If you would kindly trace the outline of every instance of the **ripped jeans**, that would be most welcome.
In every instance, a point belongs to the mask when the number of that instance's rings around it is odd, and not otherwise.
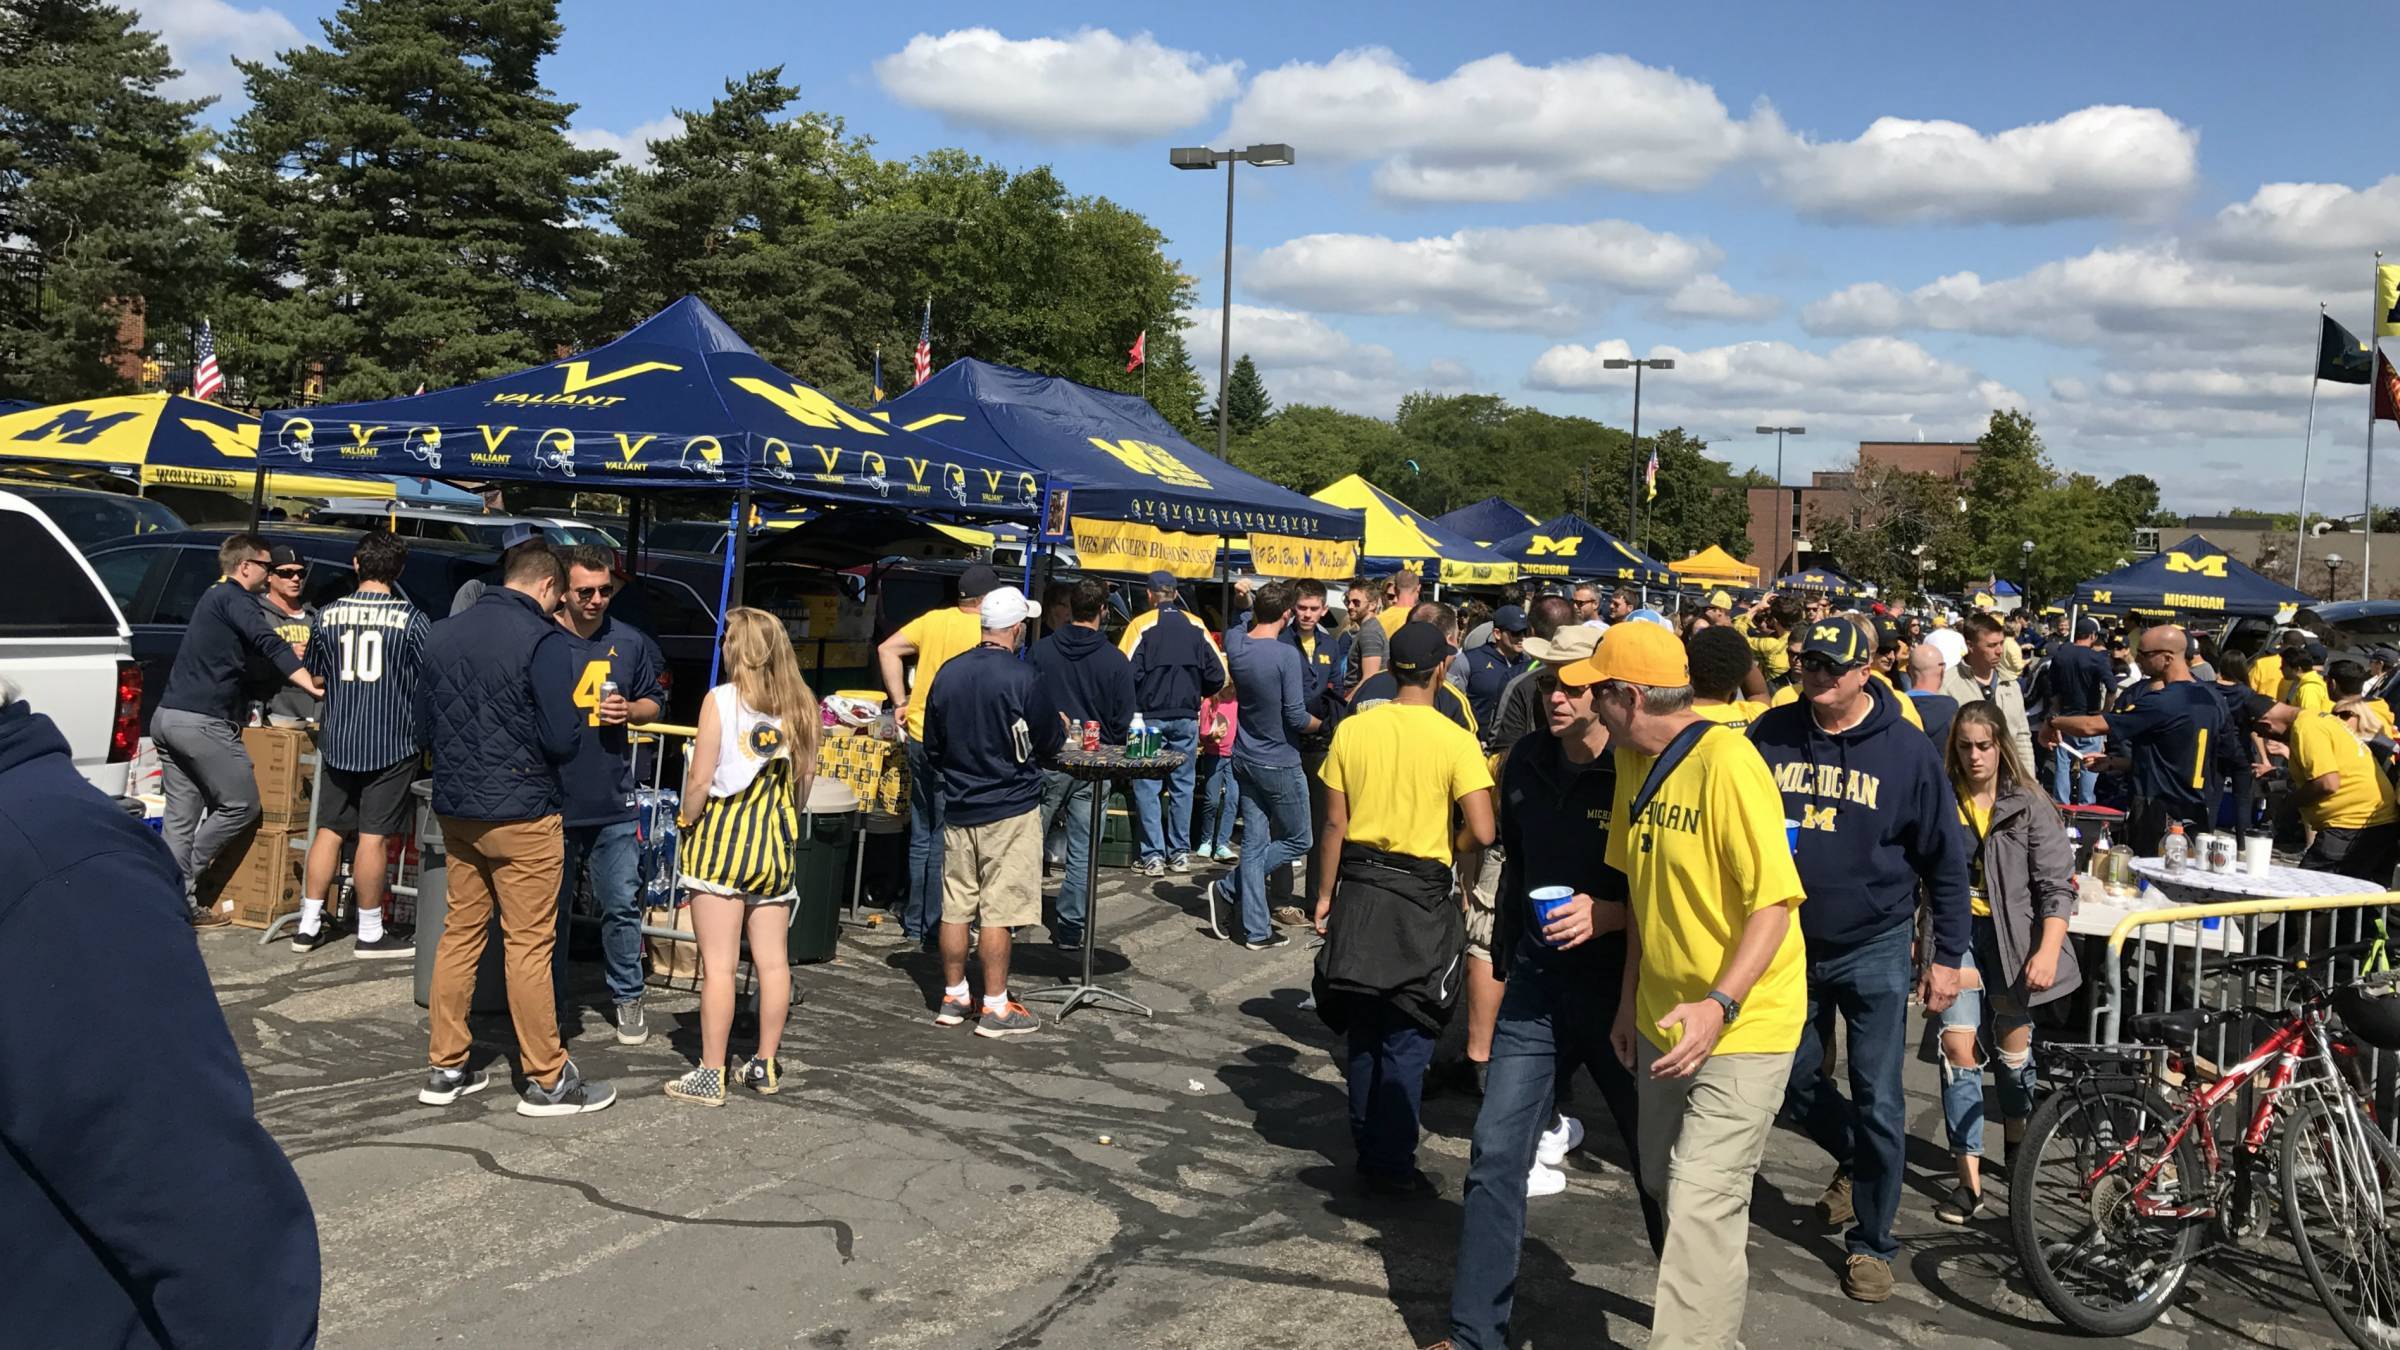
[[[1945,1052],[1942,1064],[1942,1104],[1949,1145],[1954,1156],[1981,1155],[1985,1119],[1983,1078],[1987,1066],[1995,1071],[2002,1120],[2024,1121],[2033,1114],[2035,1074],[2030,1040],[2020,1063],[2013,1063],[1998,1048],[2015,1029],[2032,1027],[2031,1013],[1997,985],[2003,976],[1993,919],[1978,916],[1973,921],[1973,942],[1961,968],[1981,971],[1990,983],[1979,989],[1962,989],[1953,1004],[1940,1015]],[[1953,1029],[1972,1029],[1977,1034],[1978,1062],[1972,1069],[1951,1064],[1946,1053]],[[1982,1057],[1988,1048],[1997,1064]]]

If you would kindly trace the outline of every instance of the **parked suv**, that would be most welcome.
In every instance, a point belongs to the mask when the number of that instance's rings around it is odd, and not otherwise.
[[[127,622],[91,567],[56,523],[18,493],[0,491],[0,555],[11,562],[10,584],[0,588],[0,667],[34,709],[49,716],[65,735],[75,764],[88,780],[113,798],[126,798],[129,766],[138,745],[144,675],[133,658]]]

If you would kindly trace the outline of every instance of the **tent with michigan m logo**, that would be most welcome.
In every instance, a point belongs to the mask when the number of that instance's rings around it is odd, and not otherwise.
[[[2286,608],[2314,602],[2307,594],[2270,580],[2196,533],[2172,548],[2077,586],[2074,602],[2085,607],[2176,611],[2217,614],[2271,616]]]
[[[0,458],[102,468],[129,476],[147,486],[195,487],[247,494],[254,485],[261,425],[258,416],[169,392],[104,397],[44,407],[26,406],[0,411]],[[276,472],[268,485],[271,494],[392,498],[396,490],[389,478],[337,479],[307,473]]]
[[[817,498],[953,514],[1031,518],[1041,499],[1040,474],[1019,462],[939,445],[830,398],[766,362],[706,304],[688,295],[611,343],[558,361],[477,383],[405,398],[270,412],[261,436],[259,456],[275,468],[564,483],[610,493],[641,487],[752,486]]]
[[[1675,577],[1665,565],[1635,549],[1571,511],[1532,526],[1490,545],[1493,552],[1517,562],[1525,576],[1625,582],[1672,588]]]

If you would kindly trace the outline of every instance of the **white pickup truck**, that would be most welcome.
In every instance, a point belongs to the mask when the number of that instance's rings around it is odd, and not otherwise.
[[[0,491],[0,556],[10,560],[10,583],[0,587],[0,670],[35,710],[50,717],[67,739],[76,766],[89,781],[113,798],[127,798],[129,770],[140,740],[141,671],[132,658],[129,626],[88,562],[48,517],[16,494]]]

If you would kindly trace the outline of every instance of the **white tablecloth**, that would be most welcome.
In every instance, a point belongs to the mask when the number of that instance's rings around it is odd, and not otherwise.
[[[2234,900],[2326,897],[2376,893],[2376,888],[2361,880],[2333,873],[2276,865],[2270,867],[2265,874],[2253,876],[2242,870],[2222,874],[2190,867],[2170,872],[2162,859],[2134,859],[2132,865],[2135,872],[2184,902],[2199,904]]]
[[[2136,859],[2135,872],[2153,883],[2146,895],[2138,897],[2109,896],[2101,883],[2086,874],[2077,874],[2078,908],[2070,920],[2071,934],[2106,938],[2125,917],[2148,910],[2250,899],[2295,898],[2376,893],[2368,883],[2340,875],[2279,866],[2256,878],[2245,873],[2218,874],[2192,869],[2169,873],[2159,859]],[[2183,945],[2204,944],[2208,950],[2239,954],[2247,950],[2238,918],[2209,929],[2197,921],[2139,927],[2129,934],[2129,940]],[[2274,923],[2276,915],[2258,916],[2262,924]]]

